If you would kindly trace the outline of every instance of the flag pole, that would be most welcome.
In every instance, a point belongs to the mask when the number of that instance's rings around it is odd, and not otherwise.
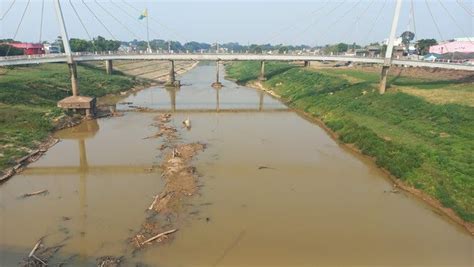
[[[149,18],[148,9],[145,10],[147,10],[146,14],[147,12],[146,20],[147,34],[147,38],[148,52],[151,53],[152,53],[152,50],[150,45],[149,30]]]

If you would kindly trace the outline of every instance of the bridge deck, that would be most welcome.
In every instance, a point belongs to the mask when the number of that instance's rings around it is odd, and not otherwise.
[[[161,54],[155,53],[153,54],[80,54],[74,56],[74,59],[79,62],[84,61],[126,60],[165,60],[188,61],[216,61],[220,60],[225,61],[322,61],[351,62],[366,63],[383,64],[384,58],[357,57],[351,56],[332,56],[310,55],[290,55],[280,54],[276,55],[266,54]],[[66,62],[66,56],[62,54],[53,54],[55,55],[32,56],[8,57],[0,58],[0,66],[24,65],[61,62]],[[474,65],[434,62],[399,59],[394,59],[393,64],[398,65],[416,67],[423,67],[474,71]]]

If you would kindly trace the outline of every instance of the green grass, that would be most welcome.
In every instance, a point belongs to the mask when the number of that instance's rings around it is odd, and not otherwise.
[[[70,95],[70,84],[68,68],[65,64],[45,64],[33,66],[8,68],[0,69],[0,170],[12,166],[17,158],[27,155],[29,151],[36,148],[54,129],[54,119],[65,114],[60,109],[56,108],[56,102]],[[117,75],[109,76],[102,70],[86,66],[78,66],[79,86],[81,95],[94,96],[98,97],[130,89],[137,83],[133,78]]]
[[[358,70],[336,69],[314,70],[299,68],[282,63],[268,64],[268,66],[274,75],[270,75],[264,85],[277,93],[292,107],[302,110],[323,120],[328,127],[338,134],[341,141],[356,145],[364,154],[374,157],[378,166],[385,168],[396,177],[436,198],[444,205],[451,208],[466,221],[474,222],[474,158],[472,154],[474,150],[474,107],[456,104],[433,104],[422,98],[391,89],[384,96],[377,93],[378,75]],[[456,86],[469,88],[472,84],[455,81],[428,81],[405,77],[390,77],[390,84],[402,88],[406,86],[427,90]],[[246,82],[256,78],[259,72],[258,63],[235,63],[228,66],[228,76],[239,82]]]

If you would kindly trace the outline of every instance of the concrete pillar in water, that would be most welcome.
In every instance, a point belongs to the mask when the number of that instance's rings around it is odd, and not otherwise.
[[[310,67],[310,61],[304,61],[304,67]]]
[[[105,62],[105,66],[107,75],[112,75],[113,73],[113,64],[112,60],[106,60]]]
[[[170,60],[171,65],[170,68],[169,77],[168,81],[165,85],[165,86],[170,87],[179,87],[180,85],[180,83],[177,79],[176,81],[175,72],[175,65],[174,60]]]
[[[263,111],[264,99],[264,92],[260,90],[259,95],[259,111]]]
[[[260,66],[261,64],[260,69],[260,76],[257,78],[261,81],[265,81],[266,80],[265,73],[265,61],[261,61]]]
[[[220,82],[219,71],[220,63],[218,59],[216,62],[216,82],[212,83],[211,87],[212,86],[214,88],[219,89],[223,87],[222,83]]]
[[[221,90],[217,89],[216,90],[216,112],[219,112],[220,110],[220,98],[219,91]]]

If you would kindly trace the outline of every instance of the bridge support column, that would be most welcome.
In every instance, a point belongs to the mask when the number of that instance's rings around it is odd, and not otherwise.
[[[381,74],[381,78],[379,86],[379,92],[380,94],[384,94],[386,90],[387,80],[388,74],[390,67],[389,65],[384,65],[382,68]]]
[[[212,85],[211,86],[216,89],[219,89],[223,87],[222,82],[221,84],[219,74],[220,70],[219,72],[220,67],[220,63],[218,59],[216,62],[216,82],[212,83]]]
[[[105,62],[105,66],[107,75],[112,75],[113,73],[113,64],[112,60],[106,60]]]
[[[171,65],[170,68],[169,77],[168,82],[164,85],[167,87],[180,87],[180,81],[178,80],[176,80],[175,73],[175,65],[174,60],[170,60]]]
[[[260,77],[259,75],[258,80],[263,81],[267,80],[266,79],[265,74],[265,61],[261,61],[260,66],[261,64],[260,69]]]
[[[56,13],[60,26],[60,30],[63,44],[67,58],[68,68],[70,73],[71,83],[72,96],[66,98],[58,102],[57,106],[64,109],[75,110],[73,111],[81,110],[85,111],[86,116],[91,117],[95,116],[96,99],[91,97],[79,96],[79,91],[77,77],[77,68],[73,58],[69,42],[69,39],[66,28],[62,11],[61,4],[59,0],[54,1]]]
[[[75,96],[79,96],[78,82],[77,79],[77,65],[74,63],[69,63],[68,65],[70,76],[71,82],[72,96],[77,97]]]
[[[304,61],[304,67],[310,67],[310,61]]]
[[[391,66],[392,62],[392,57],[394,45],[395,38],[400,14],[402,4],[402,0],[396,0],[396,3],[394,15],[392,22],[391,31],[389,37],[387,48],[385,55],[384,63],[382,68],[380,85],[379,90],[379,94],[384,94],[386,90],[387,82],[387,78],[390,66]]]

